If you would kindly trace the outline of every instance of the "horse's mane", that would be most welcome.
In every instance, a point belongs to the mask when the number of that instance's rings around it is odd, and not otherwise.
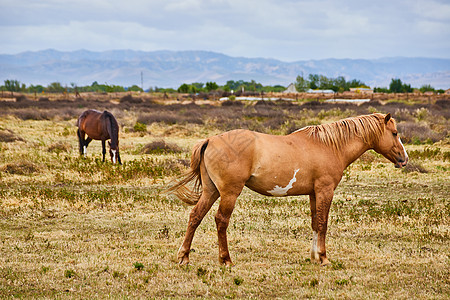
[[[370,145],[372,144],[380,138],[384,131],[384,115],[376,113],[374,114],[343,119],[333,123],[312,126],[308,126],[299,130],[308,134],[308,136],[322,143],[335,149],[339,149],[349,141],[352,137],[356,136],[362,139],[366,143]]]

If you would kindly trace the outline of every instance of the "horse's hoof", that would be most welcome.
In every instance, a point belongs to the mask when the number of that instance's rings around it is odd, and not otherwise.
[[[324,267],[331,264],[329,260],[326,258],[324,258],[321,263],[321,266]]]
[[[185,256],[181,257],[179,257],[179,261],[178,264],[181,265],[185,265],[189,264],[189,257]]]
[[[220,264],[227,267],[232,267],[234,266],[232,262],[230,261],[232,260],[222,260],[221,259]]]

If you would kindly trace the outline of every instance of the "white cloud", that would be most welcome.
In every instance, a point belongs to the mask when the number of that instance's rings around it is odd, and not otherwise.
[[[374,58],[384,56],[429,56],[450,57],[450,5],[449,1],[426,0],[408,1],[404,0],[360,1],[354,0],[340,1],[324,0],[320,1],[266,0],[255,1],[225,0],[177,0],[155,1],[133,0],[129,1],[85,0],[76,1],[28,0],[19,1],[3,0],[0,6],[0,40],[9,42],[2,44],[2,53],[9,53],[50,48],[69,50],[84,48],[91,50],[103,50],[125,48],[148,51],[164,49],[173,50],[211,50],[235,56],[269,57],[292,61],[296,60],[334,57],[339,58]]]

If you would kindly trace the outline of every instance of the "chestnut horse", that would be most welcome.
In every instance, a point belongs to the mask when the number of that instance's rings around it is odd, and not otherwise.
[[[286,196],[309,195],[313,232],[311,252],[311,259],[325,265],[329,264],[326,254],[325,242],[328,215],[334,192],[342,177],[344,169],[369,149],[373,149],[395,164],[398,169],[407,165],[408,156],[399,138],[395,122],[389,114],[385,115],[379,113],[340,120],[334,123],[315,126],[309,126],[285,136],[276,136],[244,130],[235,130],[211,137],[197,144],[192,151],[190,170],[181,181],[167,190],[185,202],[195,206],[191,211],[188,225],[184,240],[178,252],[179,264],[189,264],[189,256],[192,240],[196,229],[215,201],[220,197],[220,203],[215,218],[218,234],[219,262],[226,265],[232,265],[228,247],[226,230],[237,198],[245,186],[261,194],[269,196]],[[186,185],[195,180],[194,189],[189,189]]]
[[[116,163],[117,160],[120,165],[121,161],[119,151],[119,141],[118,137],[119,133],[119,127],[117,121],[111,113],[107,111],[102,112],[95,110],[87,110],[82,113],[78,119],[77,124],[78,128],[77,133],[79,140],[79,150],[81,155],[86,155],[87,151],[87,147],[93,139],[102,141],[102,145],[103,163],[105,160],[106,151],[105,146],[105,141],[111,139],[108,143],[110,147],[110,154],[112,163]],[[87,139],[85,139],[85,135],[87,135]]]

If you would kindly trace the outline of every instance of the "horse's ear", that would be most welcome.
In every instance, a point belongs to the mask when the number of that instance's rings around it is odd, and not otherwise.
[[[385,117],[384,121],[386,125],[388,122],[391,118],[391,114],[389,112]]]

